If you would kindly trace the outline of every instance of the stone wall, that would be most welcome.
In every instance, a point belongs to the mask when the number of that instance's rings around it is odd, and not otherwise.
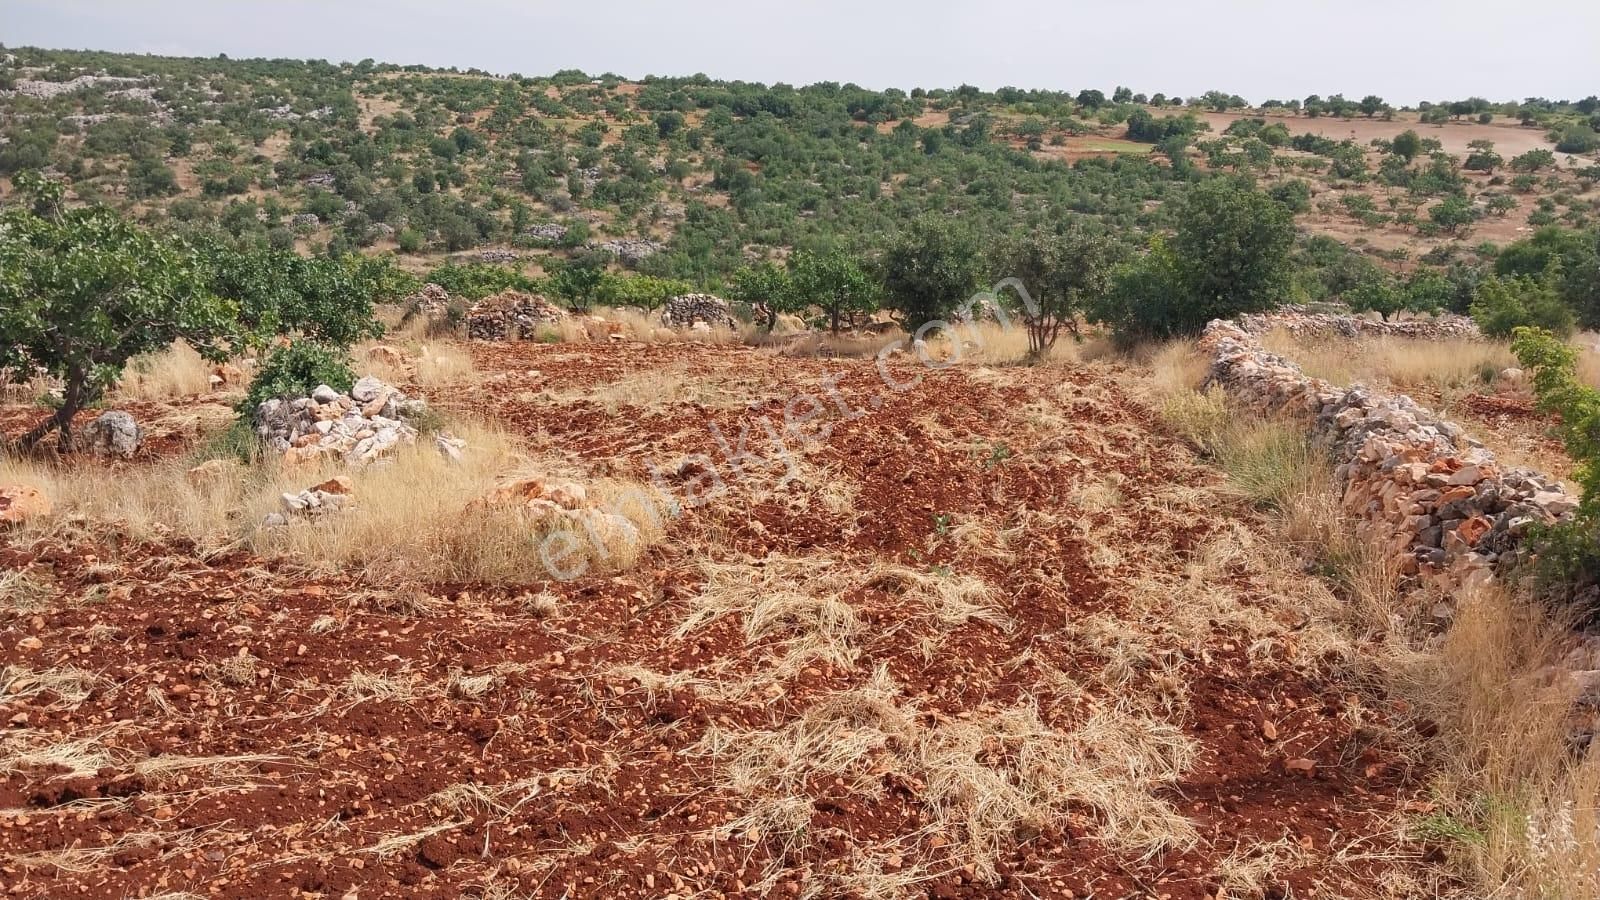
[[[1365,535],[1387,547],[1405,586],[1431,584],[1450,591],[1488,580],[1523,556],[1523,540],[1532,525],[1563,520],[1577,507],[1578,498],[1566,492],[1558,480],[1530,470],[1502,467],[1488,449],[1467,435],[1461,426],[1443,419],[1405,395],[1381,393],[1362,386],[1340,387],[1304,374],[1297,364],[1264,350],[1255,335],[1287,323],[1270,316],[1248,316],[1242,322],[1214,321],[1204,332],[1200,344],[1211,360],[1210,380],[1262,412],[1282,412],[1305,418],[1317,440],[1331,451],[1343,505]],[[1322,315],[1318,324],[1340,334],[1365,334],[1374,322]],[[1459,336],[1466,333],[1449,324],[1442,329],[1419,329],[1418,335]],[[1290,313],[1288,321],[1304,323],[1302,313]]]

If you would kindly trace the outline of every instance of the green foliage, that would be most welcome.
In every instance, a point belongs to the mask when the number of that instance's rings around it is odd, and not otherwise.
[[[798,310],[803,304],[797,300],[794,286],[787,272],[773,263],[765,261],[759,264],[742,268],[734,274],[729,286],[730,297],[755,309],[766,310],[766,317],[757,324],[770,331],[775,326],[778,313]]]
[[[1509,337],[1519,328],[1534,327],[1566,337],[1574,331],[1574,317],[1572,311],[1546,282],[1522,276],[1506,278],[1491,275],[1478,284],[1469,313],[1486,336],[1501,338]]]
[[[301,339],[270,350],[261,363],[240,406],[242,412],[249,415],[263,402],[273,399],[293,399],[310,395],[317,387],[324,384],[346,393],[355,381],[346,351],[310,340]]]
[[[1292,216],[1286,207],[1252,188],[1218,178],[1194,188],[1176,210],[1176,233],[1169,243],[1158,242],[1145,257],[1120,273],[1100,313],[1124,341],[1198,333],[1209,321],[1272,308],[1286,301],[1290,285],[1289,251],[1295,238]]]
[[[964,226],[939,216],[927,215],[914,220],[886,249],[880,262],[883,286],[889,303],[900,313],[903,325],[913,331],[930,322],[946,318],[967,301],[980,282],[983,265],[977,241]]]
[[[1205,128],[1204,124],[1191,115],[1154,117],[1145,110],[1137,109],[1129,115],[1126,136],[1128,140],[1159,144],[1173,137],[1190,137]]]
[[[1448,233],[1458,233],[1465,227],[1477,221],[1480,215],[1469,199],[1458,194],[1452,194],[1428,210],[1430,220],[1441,229]]]
[[[1310,210],[1311,190],[1310,185],[1302,179],[1288,179],[1273,185],[1268,192],[1273,199],[1283,205],[1292,212],[1298,213]]]
[[[1421,152],[1422,141],[1419,135],[1413,130],[1408,129],[1395,137],[1392,143],[1392,152],[1409,164]]]
[[[63,399],[55,415],[19,441],[30,447],[51,430],[59,431],[63,448],[70,444],[69,423],[76,412],[99,397],[135,355],[159,350],[181,338],[210,359],[224,358],[239,336],[234,304],[206,290],[201,265],[188,248],[144,230],[103,207],[39,212],[15,205],[0,212],[0,373],[13,380],[26,380],[37,365],[64,381]],[[34,206],[51,207],[50,192],[41,185]]]
[[[305,258],[288,251],[254,248],[233,248],[215,240],[197,243],[207,289],[236,303],[240,323],[249,338],[258,342],[279,334],[297,333],[323,343],[343,346],[382,333],[374,315],[374,304],[390,301],[414,290],[418,285],[415,278],[397,269],[389,258],[350,255],[339,258]]]
[[[1600,134],[1587,124],[1573,124],[1562,132],[1557,141],[1556,152],[1575,154],[1585,154],[1593,152],[1600,148]]]
[[[1574,479],[1581,487],[1580,505],[1571,521],[1534,533],[1540,545],[1540,568],[1545,579],[1570,584],[1593,584],[1600,575],[1600,392],[1583,381],[1577,373],[1578,350],[1550,332],[1532,327],[1516,328],[1512,348],[1523,367],[1531,372],[1540,410],[1560,414],[1561,434],[1569,456],[1575,461]]]
[[[648,311],[652,311],[662,306],[673,297],[690,293],[693,288],[689,283],[680,280],[660,278],[644,275],[618,276],[607,274],[594,291],[599,302],[612,305],[636,307]]]
[[[452,295],[475,301],[496,293],[509,289],[535,293],[541,287],[538,282],[508,267],[481,263],[456,264],[447,262],[432,269],[424,276],[423,281],[439,284]]]
[[[1037,357],[1052,348],[1063,330],[1078,336],[1077,318],[1110,289],[1112,273],[1122,250],[1103,237],[1091,234],[1079,226],[1057,233],[1037,231],[1013,238],[996,248],[994,271],[1021,282],[1029,301],[1022,314],[1029,336],[1030,355]]]
[[[599,293],[606,278],[605,260],[600,256],[596,255],[569,261],[558,267],[550,276],[547,283],[550,290],[567,301],[575,311],[586,311]]]
[[[836,248],[823,251],[798,251],[790,258],[788,275],[792,302],[799,304],[811,304],[820,308],[828,319],[831,332],[837,334],[842,321],[853,321],[856,316],[877,310],[881,291],[878,285],[862,267],[856,257]]]
[[[1555,156],[1550,150],[1542,149],[1530,150],[1513,158],[1510,163],[1512,169],[1517,172],[1532,173],[1555,165]]]

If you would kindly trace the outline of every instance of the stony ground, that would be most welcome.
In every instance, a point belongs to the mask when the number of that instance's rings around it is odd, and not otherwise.
[[[751,349],[680,344],[480,345],[484,392],[462,398],[543,453],[563,454],[592,473],[652,478],[673,497],[666,541],[630,572],[558,582],[532,572],[514,589],[437,583],[399,590],[298,574],[292,562],[95,540],[30,544],[0,538],[0,884],[15,897],[575,897],[682,896],[1350,897],[1435,895],[1404,826],[1428,808],[1384,704],[1358,690],[1348,648],[1324,622],[1336,605],[1139,401],[1143,372],[1115,363],[1013,368],[889,366],[890,389],[871,362],[789,359]]]

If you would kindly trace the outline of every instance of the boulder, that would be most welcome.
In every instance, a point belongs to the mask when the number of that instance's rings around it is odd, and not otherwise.
[[[13,526],[49,516],[53,510],[53,505],[49,497],[36,487],[25,485],[0,486],[0,526]]]
[[[86,446],[97,455],[113,456],[129,460],[137,451],[142,443],[142,432],[133,416],[124,411],[108,411],[101,414],[86,427],[84,434]]]
[[[226,459],[212,459],[190,468],[186,473],[186,479],[189,483],[198,487],[208,487],[220,485],[241,474],[241,466],[232,460]]]

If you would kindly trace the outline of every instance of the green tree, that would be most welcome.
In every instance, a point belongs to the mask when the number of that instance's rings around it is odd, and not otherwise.
[[[1176,232],[1170,240],[1157,240],[1145,256],[1122,269],[1114,279],[1112,290],[1097,308],[1096,317],[1110,325],[1122,342],[1198,333],[1210,320],[1274,308],[1286,299],[1291,285],[1289,255],[1295,236],[1292,214],[1286,207],[1254,189],[1222,178],[1195,186],[1175,211]]]
[[[1555,162],[1554,154],[1549,150],[1540,148],[1528,151],[1513,158],[1510,163],[1511,168],[1516,172],[1531,173],[1553,166]]]
[[[914,331],[927,323],[943,318],[967,300],[979,284],[983,267],[977,241],[967,229],[945,218],[929,214],[913,221],[886,249],[881,260],[882,283],[889,302],[900,314],[904,327]]]
[[[870,312],[878,308],[880,292],[879,286],[860,264],[855,256],[836,248],[819,252],[802,250],[795,253],[789,260],[789,277],[794,302],[817,305],[828,318],[831,332],[837,335],[842,319]]]
[[[1478,213],[1470,200],[1460,194],[1452,194],[1429,210],[1429,217],[1435,224],[1448,233],[1455,234],[1478,219]]]
[[[775,327],[778,313],[795,309],[794,288],[787,272],[771,262],[765,261],[756,265],[743,267],[734,274],[730,287],[730,295],[732,299],[748,304],[753,309],[764,311],[759,326],[769,332]]]
[[[1118,256],[1118,248],[1106,239],[1075,227],[1058,234],[1034,231],[1002,243],[995,252],[994,270],[1006,277],[1018,279],[1028,294],[1022,315],[1029,337],[1029,356],[1037,358],[1049,351],[1064,330],[1078,338],[1078,316],[1088,308],[1089,303],[1106,294]]]
[[[1564,337],[1570,336],[1574,329],[1574,314],[1546,281],[1525,277],[1504,278],[1490,275],[1478,284],[1469,312],[1485,335],[1498,338],[1510,337],[1516,329],[1527,326],[1537,327]]]
[[[1463,168],[1472,171],[1491,173],[1505,161],[1494,149],[1494,142],[1487,140],[1480,139],[1469,142],[1470,153],[1463,164]]]
[[[234,306],[206,290],[199,266],[185,247],[150,233],[102,206],[44,212],[15,206],[0,212],[0,369],[9,379],[25,381],[38,366],[63,380],[62,399],[51,416],[16,440],[20,448],[31,448],[52,431],[58,432],[61,450],[71,449],[71,420],[85,406],[96,401],[135,355],[161,349],[182,338],[207,358],[224,359],[238,337]],[[53,192],[49,185],[19,175],[20,185],[40,196]]]
[[[1413,130],[1408,129],[1395,137],[1392,143],[1392,151],[1409,163],[1421,152],[1422,141],[1419,135]]]

